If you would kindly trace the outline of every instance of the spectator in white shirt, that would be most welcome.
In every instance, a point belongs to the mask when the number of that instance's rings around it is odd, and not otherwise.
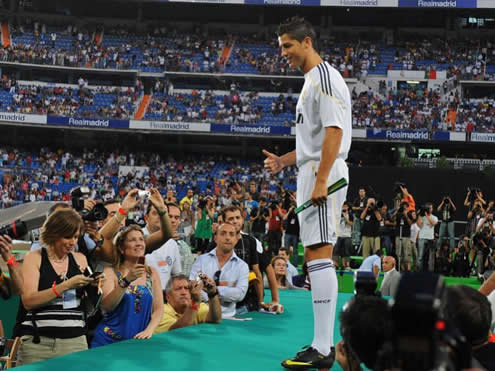
[[[420,211],[420,216],[417,220],[417,225],[420,227],[418,245],[418,254],[417,265],[418,271],[424,270],[428,269],[431,273],[434,269],[435,249],[434,242],[434,228],[438,221],[438,218],[432,214],[433,206],[431,203],[426,203]],[[427,259],[427,267],[426,264],[425,258]]]

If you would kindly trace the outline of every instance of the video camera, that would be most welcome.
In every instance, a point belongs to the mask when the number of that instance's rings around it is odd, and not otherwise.
[[[81,216],[83,220],[92,222],[97,221],[101,221],[107,218],[108,212],[104,205],[100,202],[97,202],[95,206],[90,210],[86,209],[84,206],[84,201],[90,193],[89,187],[85,186],[80,186],[71,190],[72,205],[73,209],[77,211]]]
[[[444,320],[444,308],[446,301],[446,288],[443,278],[439,275],[428,272],[412,273],[406,272],[402,275],[396,295],[389,303],[389,308],[393,323],[392,338],[385,342],[382,351],[378,354],[377,364],[374,370],[386,370],[390,369],[407,371],[420,370],[459,370],[471,368],[471,348],[462,335]]]
[[[1,226],[0,227],[0,235],[7,235],[13,239],[18,239],[25,235],[28,231],[28,227],[27,227],[26,223],[20,220],[16,220],[9,224]]]

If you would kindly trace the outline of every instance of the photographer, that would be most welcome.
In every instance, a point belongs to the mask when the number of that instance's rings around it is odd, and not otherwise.
[[[495,249],[495,240],[493,236],[495,232],[495,225],[493,212],[487,212],[485,216],[480,219],[476,228],[476,233],[473,238],[473,243],[476,249],[477,254],[476,257],[476,261],[477,271],[478,277],[482,278],[481,277],[485,269],[485,264],[489,255],[491,250]]]
[[[424,271],[429,270],[431,273],[434,269],[435,252],[434,239],[434,228],[438,221],[438,218],[432,214],[433,208],[432,203],[427,203],[420,208],[419,215],[417,223],[420,228],[418,244],[418,250],[417,271]]]
[[[359,189],[359,195],[354,201],[352,205],[352,210],[354,218],[353,228],[352,233],[352,243],[356,248],[359,247],[361,240],[361,229],[362,225],[360,217],[367,204],[368,199],[366,195],[366,190],[364,186],[360,186]]]
[[[352,240],[351,236],[354,219],[347,201],[345,201],[343,205],[340,219],[339,228],[340,233],[337,240],[333,254],[333,259],[337,266],[342,269],[350,270],[350,257],[352,254]],[[339,265],[339,258],[343,259],[342,260],[342,265]]]
[[[340,315],[340,331],[343,339],[336,346],[336,360],[344,371],[356,371],[361,370],[360,365],[362,361],[368,369],[374,369],[377,362],[377,358],[385,343],[392,336],[392,321],[386,300],[376,296],[358,295],[353,298],[345,305],[343,310]]]
[[[366,206],[360,216],[362,224],[361,232],[362,238],[362,243],[363,249],[362,254],[363,258],[367,258],[369,256],[373,253],[380,249],[380,243],[379,232],[380,224],[382,217],[379,210],[376,205],[374,198],[369,198],[367,202]]]
[[[388,208],[387,204],[382,201],[378,201],[377,204],[378,208],[379,208],[382,219],[380,223],[379,234],[381,240],[381,244],[385,249],[387,255],[393,255],[393,250],[392,239],[394,236],[394,229],[395,223],[392,218],[391,214],[388,212]]]
[[[269,210],[268,231],[268,243],[270,256],[276,256],[281,246],[282,230],[282,219],[286,212],[286,211],[282,209],[282,202],[276,200],[272,200],[270,204]]]
[[[441,220],[440,221],[439,237],[437,243],[438,248],[443,241],[444,237],[448,234],[450,250],[453,251],[455,245],[454,222],[454,217],[456,209],[455,205],[449,196],[445,196],[442,201],[437,208],[437,212],[439,212]]]
[[[408,212],[414,210],[415,210],[415,201],[413,197],[408,191],[406,187],[405,183],[396,182],[395,187],[395,192],[397,195],[397,197],[401,199],[401,203],[407,203],[409,206],[407,210]]]
[[[474,203],[478,200],[483,208],[486,204],[486,202],[483,198],[483,194],[482,191],[478,188],[468,188],[467,191],[466,197],[463,205],[471,209],[474,208]]]
[[[412,259],[412,250],[410,237],[411,235],[411,226],[413,222],[412,218],[409,212],[409,203],[401,201],[392,214],[392,218],[395,223],[395,250],[398,261],[398,268],[401,270],[411,271]]]
[[[266,200],[263,196],[259,200],[259,206],[257,209],[253,209],[251,216],[252,226],[252,233],[255,238],[262,242],[265,241],[266,229],[266,224],[269,218],[269,211],[266,205]]]
[[[289,250],[289,253],[292,253],[294,259],[294,263],[297,268],[298,262],[298,253],[299,231],[299,222],[297,214],[295,212],[296,204],[295,200],[292,200],[289,208],[287,213],[283,217],[285,233],[284,238],[284,247]]]
[[[485,210],[482,203],[478,198],[473,202],[473,206],[471,210],[469,210],[467,216],[466,233],[471,239],[476,232],[476,229],[480,220],[485,214]]]
[[[214,211],[213,202],[211,197],[207,197],[200,200],[198,204],[198,209],[196,213],[196,220],[197,222],[194,234],[196,243],[196,251],[198,254],[202,254],[206,252],[209,243],[213,235],[212,232],[212,225],[214,217]]]
[[[471,271],[470,262],[469,258],[471,249],[469,237],[467,235],[463,235],[459,237],[459,241],[457,246],[454,250],[453,257],[453,275],[457,277],[469,277]]]
[[[23,279],[21,268],[18,262],[17,263],[11,249],[13,249],[12,240],[9,235],[0,235],[0,254],[7,265],[10,277],[4,274],[0,268],[0,296],[6,300],[13,294],[17,295],[22,293]]]
[[[183,275],[173,276],[168,282],[165,290],[166,300],[164,307],[163,318],[155,330],[155,334],[175,329],[183,328],[201,323],[221,323],[221,306],[217,288],[214,280],[202,273],[199,280],[189,281],[187,276]],[[206,291],[208,298],[208,304],[201,303],[201,291]]]

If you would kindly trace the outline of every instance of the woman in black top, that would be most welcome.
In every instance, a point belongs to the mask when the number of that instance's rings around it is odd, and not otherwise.
[[[81,300],[84,294],[83,288],[96,280],[86,277],[83,273],[88,266],[86,258],[83,254],[73,251],[76,246],[83,225],[82,220],[78,213],[71,209],[60,209],[49,216],[41,229],[41,240],[43,248],[26,254],[23,265],[24,286],[21,298],[25,312],[17,326],[17,335],[21,337],[21,344],[18,354],[18,365],[26,364],[87,349],[87,343],[85,335],[85,317],[81,304]]]

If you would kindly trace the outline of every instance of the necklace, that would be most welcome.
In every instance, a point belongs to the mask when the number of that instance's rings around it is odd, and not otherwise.
[[[68,255],[66,255],[62,258],[61,259],[57,259],[55,254],[48,254],[48,257],[53,263],[60,264],[65,262],[66,259],[67,261]]]

